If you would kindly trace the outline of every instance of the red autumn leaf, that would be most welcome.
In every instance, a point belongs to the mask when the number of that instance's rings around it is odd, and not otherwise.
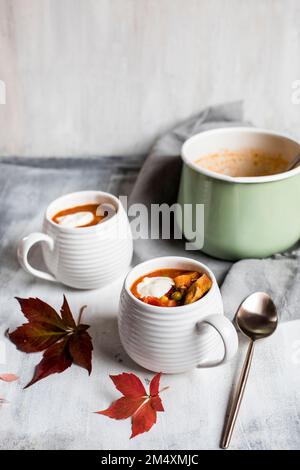
[[[110,375],[110,377],[114,384],[117,389],[126,397],[138,397],[147,395],[145,388],[140,380],[135,374],[131,373],[122,373],[124,374],[114,375],[116,376]]]
[[[0,380],[4,381],[5,382],[12,382],[18,380],[18,376],[17,376],[14,374],[8,373],[4,373],[6,374],[0,374]],[[1,405],[8,402],[4,399],[4,398],[0,397],[0,405]]]
[[[39,364],[36,366],[34,375],[32,379],[24,388],[27,388],[35,383],[40,380],[52,374],[62,372],[72,365],[72,358],[68,350],[68,344],[69,340],[67,336],[66,336],[61,339],[45,350],[43,357]]]
[[[124,396],[112,403],[110,407],[104,410],[95,412],[117,420],[132,417],[132,431],[131,438],[143,433],[149,431],[156,422],[157,416],[157,412],[162,412],[164,409],[159,394],[159,385],[161,373],[155,375],[150,383],[150,393],[147,394],[144,386],[139,378],[135,374],[129,373],[122,373],[122,374],[111,376],[110,377],[116,387]]]
[[[28,323],[23,324],[10,334],[9,332],[9,337],[19,350],[27,353],[44,351],[42,360],[36,367],[34,375],[31,381],[27,384],[25,388],[50,375],[56,373],[61,373],[74,363],[88,370],[90,375],[92,369],[91,358],[93,348],[90,336],[87,331],[90,326],[80,323],[84,307],[80,311],[78,323],[76,324],[65,295],[61,311],[61,316],[48,304],[37,298],[29,298],[27,299],[17,298],[24,316],[28,319]]]
[[[64,295],[64,299],[63,304],[60,311],[63,322],[67,325],[72,328],[74,328],[76,327],[76,323],[75,322],[68,303],[65,296]]]
[[[7,382],[12,382],[18,380],[18,376],[17,376],[14,374],[7,373],[5,374],[0,374],[0,380]]]

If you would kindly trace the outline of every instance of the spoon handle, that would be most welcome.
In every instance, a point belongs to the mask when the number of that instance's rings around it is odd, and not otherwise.
[[[242,400],[250,369],[254,348],[254,342],[251,340],[248,347],[247,353],[240,376],[240,377],[234,396],[233,400],[227,420],[222,439],[221,444],[221,448],[225,449],[229,447],[230,442],[233,431]]]

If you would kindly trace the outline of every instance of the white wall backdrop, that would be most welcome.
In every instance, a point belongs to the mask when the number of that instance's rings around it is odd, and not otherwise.
[[[292,83],[300,77],[300,0],[0,0],[0,78],[6,85],[6,104],[0,104],[0,155],[63,156],[141,153],[147,150],[155,138],[164,130],[207,105],[244,97],[246,116],[258,125],[285,131],[300,140],[300,104],[292,104]]]

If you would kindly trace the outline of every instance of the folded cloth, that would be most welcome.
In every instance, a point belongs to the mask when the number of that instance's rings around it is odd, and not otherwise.
[[[239,305],[244,298],[251,293],[258,290],[268,292],[274,300],[281,320],[289,320],[300,318],[300,288],[300,274],[299,265],[300,250],[299,246],[283,254],[276,255],[267,259],[247,259],[233,263],[212,258],[199,251],[185,251],[184,240],[164,240],[138,239],[135,242],[135,263],[157,256],[178,255],[194,258],[208,265],[215,274],[220,284],[224,302],[225,314],[232,319]],[[167,203],[171,205],[176,202],[181,168],[181,162],[180,153],[183,142],[194,134],[211,129],[225,127],[250,125],[243,118],[242,102],[235,102],[207,108],[178,126],[159,139],[146,159],[132,192],[129,203],[143,203],[148,207],[153,203]]]

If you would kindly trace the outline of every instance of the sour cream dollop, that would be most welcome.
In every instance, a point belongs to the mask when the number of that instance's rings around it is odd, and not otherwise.
[[[137,286],[137,291],[139,295],[143,298],[149,296],[159,298],[166,294],[171,288],[174,284],[173,278],[167,277],[163,277],[157,276],[159,277],[145,277]]]
[[[90,212],[85,211],[81,212],[78,212],[73,214],[69,214],[64,216],[58,217],[56,221],[60,225],[68,227],[72,227],[74,228],[86,225],[92,222],[94,218],[93,214]]]

